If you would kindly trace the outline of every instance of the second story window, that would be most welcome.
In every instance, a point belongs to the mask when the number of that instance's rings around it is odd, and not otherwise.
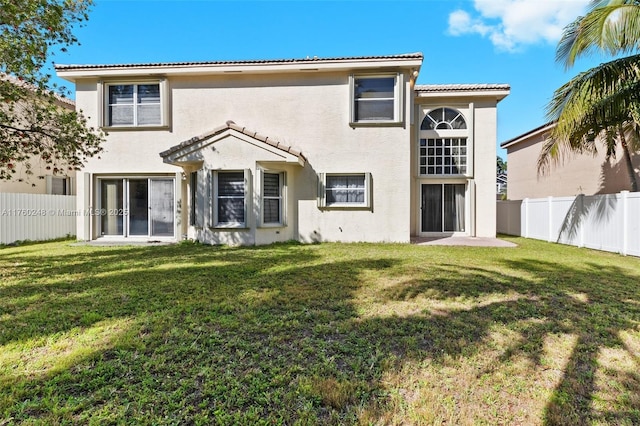
[[[400,106],[400,93],[399,74],[389,74],[391,75],[357,76],[352,77],[352,112],[351,123],[393,123],[401,121]]]
[[[146,83],[126,84],[110,84],[106,85],[106,109],[105,124],[109,127],[129,127],[158,126],[163,125],[162,115],[161,86],[159,82],[144,82]]]
[[[443,107],[434,109],[426,113],[421,123],[418,152],[419,168],[419,175],[436,177],[449,176],[472,176],[471,147],[468,137],[469,133],[466,120],[461,112],[452,108]]]

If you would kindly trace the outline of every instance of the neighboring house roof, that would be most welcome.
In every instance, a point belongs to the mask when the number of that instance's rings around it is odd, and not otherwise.
[[[56,65],[55,69],[61,77],[73,81],[74,77],[85,76],[98,76],[112,74],[125,75],[143,75],[150,72],[168,72],[172,74],[189,74],[193,75],[219,73],[258,72],[289,72],[331,70],[341,70],[390,66],[403,66],[419,70],[423,59],[422,52],[395,55],[336,57],[325,58],[311,57],[296,59],[276,59],[256,60],[181,62],[171,63],[167,62],[130,64],[118,64],[84,65],[78,64]]]
[[[495,97],[499,101],[506,97],[510,92],[510,84],[504,84],[430,84],[428,85],[416,85],[414,89],[418,97],[432,97],[437,96],[441,97],[444,95],[448,97],[469,96],[488,96]]]
[[[270,147],[287,154],[295,159],[299,164],[304,165],[307,159],[301,152],[285,144],[274,138],[258,134],[257,132],[238,125],[230,120],[223,125],[216,128],[211,131],[182,142],[160,153],[164,161],[170,163],[175,161],[176,154],[190,150],[190,148],[197,148],[200,143],[214,138],[230,130],[233,130],[247,136],[261,144],[265,144]]]
[[[508,140],[501,143],[500,146],[502,148],[508,148],[521,142],[525,140],[529,140],[530,138],[547,132],[554,128],[556,124],[555,120],[554,122],[549,122],[540,126],[520,135]]]
[[[23,80],[17,78],[8,74],[0,73],[0,80],[7,81],[15,85],[20,87],[24,87],[35,91],[36,88]],[[75,110],[75,102],[52,91],[49,93],[52,93],[58,102],[59,105],[67,109],[71,110]]]

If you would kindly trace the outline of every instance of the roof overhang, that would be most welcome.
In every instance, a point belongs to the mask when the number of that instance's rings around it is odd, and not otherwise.
[[[441,85],[416,85],[414,89],[416,96],[416,100],[432,98],[488,98],[495,99],[497,103],[510,94],[510,85],[506,84],[445,84]]]
[[[137,77],[162,75],[169,76],[183,76],[241,74],[263,74],[312,72],[355,71],[361,69],[412,69],[418,72],[423,60],[422,52],[398,55],[357,57],[288,59],[280,60],[229,61],[201,62],[158,63],[95,65],[56,65],[55,69],[59,77],[74,82],[77,78],[126,77]]]
[[[544,134],[550,131],[556,126],[556,122],[550,122],[536,128],[530,131],[508,140],[501,143],[500,147],[504,149],[511,147],[525,140],[531,139],[533,137],[539,136]]]

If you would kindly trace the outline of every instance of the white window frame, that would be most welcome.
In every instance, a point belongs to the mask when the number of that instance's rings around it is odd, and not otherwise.
[[[281,170],[265,169],[258,169],[260,190],[260,213],[259,211],[260,219],[260,227],[281,227],[286,226],[286,213],[287,185],[286,172]],[[265,211],[264,206],[264,201],[267,199],[275,199],[279,200],[279,208],[280,216],[278,222],[265,222],[264,215]],[[264,189],[265,188],[264,181],[265,174],[274,174],[279,176],[279,194],[277,197],[273,196],[266,196]]]
[[[58,176],[46,175],[46,193],[53,195],[75,195],[75,179],[70,177]],[[62,184],[62,190],[61,192],[57,190],[58,185],[55,183]]]
[[[403,120],[403,101],[402,97],[403,91],[403,74],[397,73],[365,74],[356,74],[350,75],[350,124],[355,126],[360,125],[378,125],[401,124]],[[381,78],[394,78],[393,102],[393,119],[374,119],[370,120],[364,119],[356,119],[356,102],[360,102],[355,97],[357,80],[364,79],[378,79]],[[371,101],[389,100],[389,98],[373,98]]]
[[[438,135],[437,137],[420,137],[418,143],[418,160],[419,162],[418,169],[420,176],[433,177],[466,177],[470,175],[470,161],[469,142],[467,137],[442,137]],[[444,173],[444,171],[446,167],[451,168],[455,167],[460,168],[464,167],[465,173]],[[443,173],[433,173],[429,173],[429,168],[441,168]],[[465,164],[456,164],[455,160],[464,158]],[[435,146],[429,146],[430,139],[434,141]],[[435,163],[439,158],[442,162],[440,165]],[[434,164],[429,164],[430,159],[434,159]],[[431,149],[435,151],[434,154],[428,154]],[[440,154],[436,153],[439,149],[443,152]],[[450,164],[445,164],[448,157]],[[421,173],[424,167],[426,173]],[[440,146],[437,141],[442,141]],[[424,139],[425,146],[422,145]],[[464,154],[459,153],[464,150]],[[446,154],[447,149],[450,153]],[[425,164],[422,164],[423,160]]]
[[[168,120],[167,83],[166,79],[150,79],[148,80],[128,80],[106,81],[101,85],[102,89],[102,127],[110,129],[151,129],[164,128],[168,127]],[[130,85],[134,86],[134,91],[132,104],[133,116],[133,124],[111,125],[109,94],[109,87],[119,85]],[[158,84],[160,100],[159,102],[160,112],[160,123],[147,124],[141,125],[137,123],[137,86],[144,85],[151,85]]]
[[[213,221],[212,226],[215,228],[249,228],[249,218],[251,194],[251,172],[249,169],[239,170],[230,169],[228,170],[216,170],[212,171],[212,175],[213,197],[211,201],[211,216]],[[225,173],[243,173],[244,184],[243,205],[244,209],[243,213],[244,217],[242,222],[220,222],[218,215],[218,201],[219,197],[218,192],[218,176]]]
[[[465,112],[456,107],[448,105],[427,106],[423,104],[420,123],[416,126],[418,129],[416,162],[417,160],[417,176],[424,178],[472,178],[474,166],[473,161],[473,149],[472,124],[471,119],[467,116],[473,114],[469,111]],[[432,166],[428,164],[429,154],[428,139],[445,140],[447,139],[452,140],[457,139],[465,141],[465,162],[466,172],[453,174],[438,173],[428,174],[428,167]],[[431,112],[445,108],[458,113],[455,119],[462,117],[465,122],[465,129],[436,129],[422,130],[422,121],[427,120],[433,121],[428,116]],[[441,165],[432,165],[435,167],[442,167],[444,172],[444,167],[451,167],[456,164],[444,165],[445,150],[447,147],[442,145],[443,154],[434,154],[433,158],[439,157],[443,159]],[[455,157],[454,153],[449,155],[452,163]],[[425,146],[422,145],[422,140],[425,140]],[[451,147],[448,149],[459,148],[463,147]],[[424,167],[426,173],[421,173]],[[456,155],[460,158],[460,153]],[[424,158],[425,164],[422,164]],[[424,149],[425,155],[422,154]]]
[[[189,226],[198,227],[197,203],[199,197],[198,196],[198,189],[199,171],[198,170],[190,172],[189,177]]]
[[[372,193],[372,180],[371,173],[319,173],[318,198],[318,202],[319,208],[326,209],[371,209]],[[329,203],[326,196],[327,190],[327,177],[343,177],[346,176],[362,176],[364,179],[364,202],[343,202]]]

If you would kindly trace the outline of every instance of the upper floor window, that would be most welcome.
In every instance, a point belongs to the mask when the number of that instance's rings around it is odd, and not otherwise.
[[[389,75],[378,75],[356,76],[352,76],[352,115],[351,119],[352,123],[374,123],[397,122],[401,121],[400,83],[399,85],[400,74],[391,74]]]
[[[467,129],[466,122],[462,114],[454,109],[444,107],[442,108],[434,109],[427,114],[423,120],[421,126],[421,130],[433,130],[456,129]]]
[[[421,175],[468,175],[468,163],[467,138],[421,138],[419,150],[420,172]]]
[[[128,127],[159,126],[163,125],[162,91],[160,82],[144,82],[128,84],[106,84],[106,105],[105,124],[110,127]]]
[[[426,112],[420,126],[419,151],[419,174],[425,176],[472,176],[471,151],[471,145],[466,121],[462,113],[455,109],[447,107],[439,107]]]

